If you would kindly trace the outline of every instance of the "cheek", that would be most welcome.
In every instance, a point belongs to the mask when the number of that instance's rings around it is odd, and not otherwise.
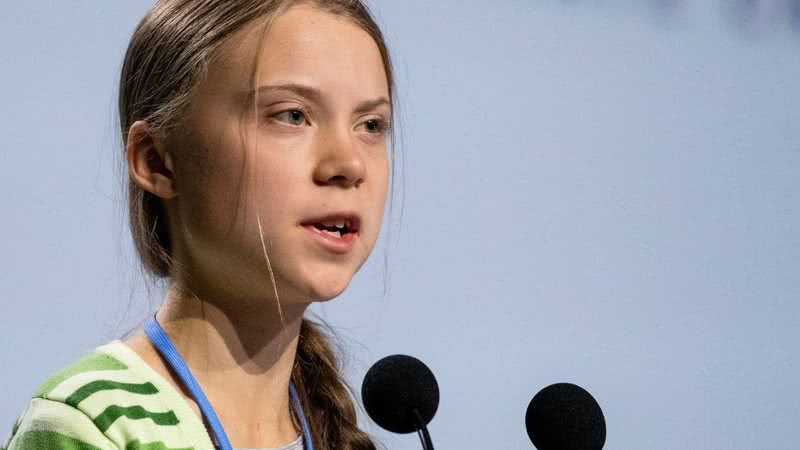
[[[241,128],[238,122],[232,120],[223,129],[217,128],[218,134],[195,135],[196,140],[186,143],[193,147],[185,152],[186,160],[182,165],[183,171],[179,186],[183,209],[191,221],[215,231],[230,231],[250,221],[244,218],[254,216],[257,206],[262,213],[274,203],[273,199],[290,199],[290,187],[294,186],[289,159],[292,153],[273,140],[257,135],[253,130]],[[214,130],[209,124],[205,130]]]
[[[374,222],[370,235],[370,249],[374,245],[379,235],[384,217],[388,191],[389,173],[389,168],[388,161],[377,161],[373,166],[373,186],[371,196],[371,214],[373,214]]]
[[[190,238],[212,239],[229,233],[240,225],[248,189],[247,162],[240,141],[223,137],[208,143],[190,143],[193,147],[183,151],[184,160],[181,166],[182,172],[177,174],[181,220]]]
[[[389,185],[390,171],[388,159],[384,157],[379,163],[376,172],[378,176],[377,184],[379,193],[375,195],[380,199],[381,210],[381,214],[383,213],[383,209],[385,206]]]

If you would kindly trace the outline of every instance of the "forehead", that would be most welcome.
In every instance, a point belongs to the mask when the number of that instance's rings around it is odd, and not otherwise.
[[[317,87],[324,92],[336,94],[340,97],[360,100],[365,97],[388,96],[388,85],[382,59],[377,45],[371,36],[359,26],[345,18],[333,15],[308,5],[299,5],[291,8],[274,20],[265,36],[262,24],[254,23],[234,34],[221,49],[219,56],[211,62],[204,84],[218,92],[231,90],[242,92],[252,90],[254,82],[260,85],[282,82],[299,82]]]

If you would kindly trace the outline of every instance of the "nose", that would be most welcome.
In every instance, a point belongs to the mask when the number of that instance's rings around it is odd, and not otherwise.
[[[346,130],[335,129],[325,133],[320,133],[318,145],[320,157],[314,171],[314,178],[317,183],[325,185],[331,184],[343,187],[358,187],[364,180],[366,176],[366,165],[358,145],[354,143],[351,134]]]

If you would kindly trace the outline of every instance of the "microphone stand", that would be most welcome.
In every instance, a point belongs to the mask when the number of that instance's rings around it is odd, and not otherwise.
[[[420,438],[423,450],[434,450],[434,449],[429,433],[422,417],[417,408],[413,409],[413,414],[417,429],[418,434]]]

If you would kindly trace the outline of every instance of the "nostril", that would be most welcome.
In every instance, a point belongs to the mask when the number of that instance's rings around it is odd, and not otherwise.
[[[347,182],[348,178],[342,175],[337,175],[328,180],[332,183],[342,184]]]

